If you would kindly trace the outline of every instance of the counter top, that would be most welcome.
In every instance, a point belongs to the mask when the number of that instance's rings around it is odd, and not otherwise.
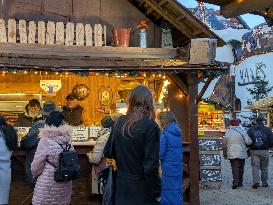
[[[72,142],[73,145],[76,146],[94,146],[96,143],[96,141],[92,140],[87,140],[89,141],[76,142]]]

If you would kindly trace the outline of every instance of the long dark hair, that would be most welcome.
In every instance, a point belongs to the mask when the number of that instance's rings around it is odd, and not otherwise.
[[[122,130],[124,136],[126,131],[130,136],[130,130],[134,123],[146,116],[151,119],[155,120],[155,113],[153,101],[153,97],[151,91],[147,87],[143,85],[139,85],[132,90],[130,95],[128,99],[128,107],[127,114],[128,118],[123,127]]]
[[[6,123],[6,119],[2,116],[0,116],[0,130],[2,131],[4,139],[9,150],[12,151],[16,150],[18,146],[18,140],[16,130],[11,126]]]

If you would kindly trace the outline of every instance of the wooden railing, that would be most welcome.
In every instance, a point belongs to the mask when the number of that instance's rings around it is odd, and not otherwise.
[[[4,19],[0,19],[0,43],[4,43],[8,42],[10,43],[39,44],[43,45],[45,44],[49,45],[84,46],[106,46],[106,25],[96,24],[92,27],[90,24],[86,24],[78,23],[76,24],[69,22],[66,25],[62,22],[57,22],[57,23],[50,21],[48,22],[40,21],[37,23],[33,21],[26,22],[25,20],[21,20],[17,21],[14,19],[9,19],[6,23]]]

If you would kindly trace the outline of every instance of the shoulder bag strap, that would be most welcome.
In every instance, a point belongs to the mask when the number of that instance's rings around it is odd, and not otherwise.
[[[245,139],[242,133],[238,131],[238,130],[234,128],[235,131],[239,133],[242,137],[246,145]]]

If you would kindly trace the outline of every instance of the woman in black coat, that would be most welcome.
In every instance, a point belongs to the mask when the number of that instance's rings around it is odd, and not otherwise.
[[[160,180],[158,171],[159,163],[160,131],[154,120],[155,116],[152,93],[146,86],[138,86],[132,90],[132,91],[128,101],[128,108],[127,115],[121,116],[114,127],[105,149],[105,156],[110,158],[109,153],[112,136],[113,138],[113,153],[117,163],[117,174],[115,188],[115,205],[157,205],[159,200],[161,189]]]

